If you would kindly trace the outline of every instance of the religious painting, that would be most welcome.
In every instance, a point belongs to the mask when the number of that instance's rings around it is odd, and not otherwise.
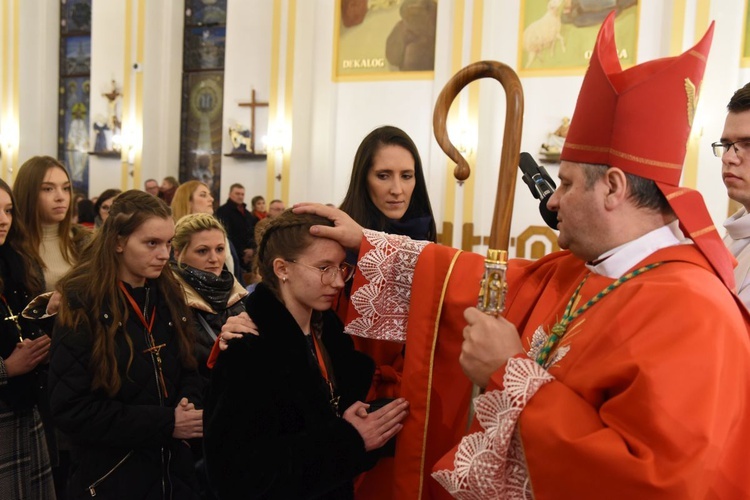
[[[85,36],[72,36],[61,39],[60,49],[61,51],[61,62],[60,71],[62,76],[89,75],[91,71],[91,38],[89,34]]]
[[[219,69],[224,67],[225,50],[226,28],[216,26],[214,27],[207,27],[185,28],[185,43],[184,66],[186,70],[196,70]]]
[[[68,34],[80,32],[91,32],[91,0],[61,0],[60,15],[60,29],[62,34]]]
[[[745,1],[743,23],[742,49],[741,54],[741,67],[750,67],[750,6],[747,1],[746,3]]]
[[[615,29],[615,38],[621,65],[627,67],[635,64],[638,33],[639,5],[638,0],[523,0],[521,6],[518,52],[518,72],[523,76],[567,75],[584,74],[589,62],[600,26],[605,18],[612,10],[616,10]]]
[[[227,0],[186,0],[185,5],[185,24],[189,26],[197,26],[214,25],[218,24],[222,25],[226,25],[227,5]]]
[[[89,139],[89,109],[90,83],[88,76],[84,77],[62,77],[59,92],[59,122],[58,146],[59,159],[67,166],[74,190],[86,193],[88,192],[88,152],[90,148]]]
[[[335,81],[391,80],[406,79],[432,79],[434,70],[437,9],[437,0],[337,0],[335,25],[333,75]]]
[[[208,186],[214,198],[219,200],[219,186],[223,131],[222,117],[224,76],[222,71],[203,71],[205,72],[185,73],[183,85],[183,100],[180,175],[181,182],[193,179],[203,182]]]
[[[227,0],[185,0],[182,100],[179,179],[182,183],[189,180],[199,180],[207,185],[215,199],[219,199],[221,171],[221,160],[223,129],[222,117],[223,112],[224,64],[225,57]]]

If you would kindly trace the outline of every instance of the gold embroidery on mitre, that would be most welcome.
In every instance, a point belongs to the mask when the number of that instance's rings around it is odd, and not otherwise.
[[[668,162],[664,162],[630,154],[608,147],[592,146],[572,143],[566,140],[565,144],[565,148],[578,150],[612,154],[613,155],[631,161],[655,167],[680,170],[682,169],[682,164]]]
[[[697,97],[696,88],[689,78],[685,78],[685,89],[687,96],[687,107],[688,121],[689,127],[692,127],[694,117],[697,104]]]

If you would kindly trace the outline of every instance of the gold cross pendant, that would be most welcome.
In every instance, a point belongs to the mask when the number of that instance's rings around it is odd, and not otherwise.
[[[155,354],[158,358],[160,354],[160,350],[167,345],[163,342],[162,344],[156,345],[152,347],[148,348],[143,351],[145,353],[151,353]]]
[[[22,329],[20,324],[18,320],[18,316],[17,314],[13,314],[9,307],[7,312],[11,312],[11,314],[5,318],[3,318],[7,321],[12,321],[15,325],[18,332],[20,342],[23,342]]]

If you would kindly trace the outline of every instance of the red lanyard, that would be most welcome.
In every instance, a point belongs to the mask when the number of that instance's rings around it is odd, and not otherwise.
[[[138,305],[125,286],[121,280],[118,284],[149,335],[150,342],[151,346],[143,351],[145,353],[147,352],[152,354],[156,358],[159,377],[165,399],[168,395],[162,369],[162,361],[160,355],[161,348],[166,347],[165,342],[156,346],[152,331],[155,319],[156,313],[155,314],[156,307],[154,306],[151,314],[150,321],[147,323],[143,313]]]
[[[340,416],[339,405],[339,396],[336,396],[333,384],[328,376],[328,372],[323,358],[322,353],[316,334],[311,332],[315,349],[315,352],[321,373],[328,387],[330,396],[329,404],[337,416]]]
[[[317,338],[315,333],[311,333],[311,334],[315,348],[316,357],[323,377],[328,384],[331,384],[330,380],[328,376],[327,368],[325,364]]]

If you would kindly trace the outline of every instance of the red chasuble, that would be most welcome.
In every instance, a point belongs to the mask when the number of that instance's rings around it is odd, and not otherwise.
[[[750,349],[748,316],[694,245],[681,245],[657,251],[635,267],[656,262],[663,264],[626,282],[572,321],[545,369],[533,361],[553,325],[562,317],[566,304],[584,277],[589,275],[579,294],[578,307],[615,281],[592,273],[568,252],[559,252],[535,262],[512,260],[508,271],[509,292],[505,317],[516,325],[529,355],[514,357],[494,374],[486,392],[476,400],[477,413],[469,434],[464,437],[470,385],[457,362],[462,340],[463,310],[475,304],[484,261],[480,256],[433,244],[419,247],[409,240],[367,231],[360,258],[366,268],[352,295],[352,333],[379,338],[404,336],[407,341],[402,393],[411,403],[411,413],[398,439],[394,491],[383,491],[384,498],[441,498],[448,492],[458,498],[648,498],[750,498],[750,465],[746,451],[750,438]],[[384,299],[395,305],[386,321],[373,312]]]

